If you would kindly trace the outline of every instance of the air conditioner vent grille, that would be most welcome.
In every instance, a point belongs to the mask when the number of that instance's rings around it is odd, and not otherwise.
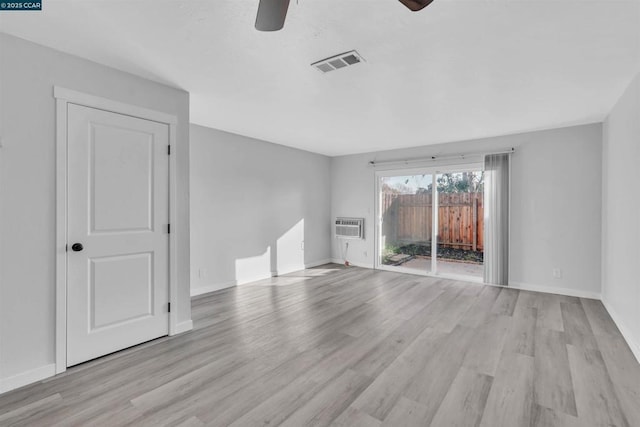
[[[336,218],[335,225],[335,233],[336,237],[340,238],[353,239],[364,239],[364,218],[348,218],[340,217]]]
[[[310,64],[321,72],[325,73],[357,64],[365,60],[359,55],[357,51],[353,50],[353,51],[346,52],[326,58],[322,60]]]
[[[360,62],[360,60],[356,55],[352,54],[342,57],[342,60],[346,62],[347,64],[352,65],[356,64],[356,63]]]
[[[317,65],[317,68],[324,72],[334,71],[333,70],[334,68],[330,65],[325,63]]]

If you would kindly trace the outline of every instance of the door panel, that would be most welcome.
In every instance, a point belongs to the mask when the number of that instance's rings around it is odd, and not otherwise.
[[[153,135],[134,131],[93,124],[92,129],[91,157],[95,161],[91,166],[91,232],[134,231],[149,231],[153,229]]]
[[[484,176],[482,170],[468,170],[460,171],[452,170],[447,172],[437,174],[436,178],[437,184],[438,224],[437,247],[437,272],[440,274],[473,277],[479,279],[483,277],[483,248],[482,244],[483,214],[483,200]]]
[[[67,343],[67,366],[72,365],[168,334],[168,288],[169,266],[167,223],[169,209],[168,188],[168,125],[91,108],[70,104],[68,108],[68,222]],[[73,243],[82,243],[82,251],[71,251]]]
[[[397,267],[406,271],[425,272],[430,272],[432,268],[431,253],[433,229],[432,225],[433,221],[432,194],[431,188],[433,181],[432,174],[425,174],[385,176],[379,178],[381,204],[380,257],[380,264],[393,268]]]
[[[148,253],[96,258],[90,259],[90,315],[91,319],[90,332],[108,326],[133,320],[138,320],[153,315],[153,284],[152,279],[153,253]]]

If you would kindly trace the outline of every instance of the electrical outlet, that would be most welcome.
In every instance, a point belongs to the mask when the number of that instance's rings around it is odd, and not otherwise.
[[[363,253],[364,257],[367,257],[368,255],[367,251],[364,251]]]
[[[562,270],[559,268],[554,268],[552,272],[554,278],[558,279],[562,278]]]
[[[207,275],[207,269],[203,268],[200,268],[199,271],[199,278],[201,279],[205,279]]]

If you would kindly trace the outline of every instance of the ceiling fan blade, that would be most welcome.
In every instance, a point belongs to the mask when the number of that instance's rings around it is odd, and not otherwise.
[[[412,11],[418,11],[429,5],[429,4],[433,2],[433,0],[398,0],[402,3]]]
[[[255,24],[255,28],[260,31],[277,31],[283,28],[290,0],[260,0]]]

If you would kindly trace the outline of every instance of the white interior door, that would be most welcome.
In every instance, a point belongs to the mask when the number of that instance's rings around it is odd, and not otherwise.
[[[168,125],[78,105],[68,104],[68,165],[67,348],[67,367],[168,334],[169,239],[168,234],[169,198]]]

